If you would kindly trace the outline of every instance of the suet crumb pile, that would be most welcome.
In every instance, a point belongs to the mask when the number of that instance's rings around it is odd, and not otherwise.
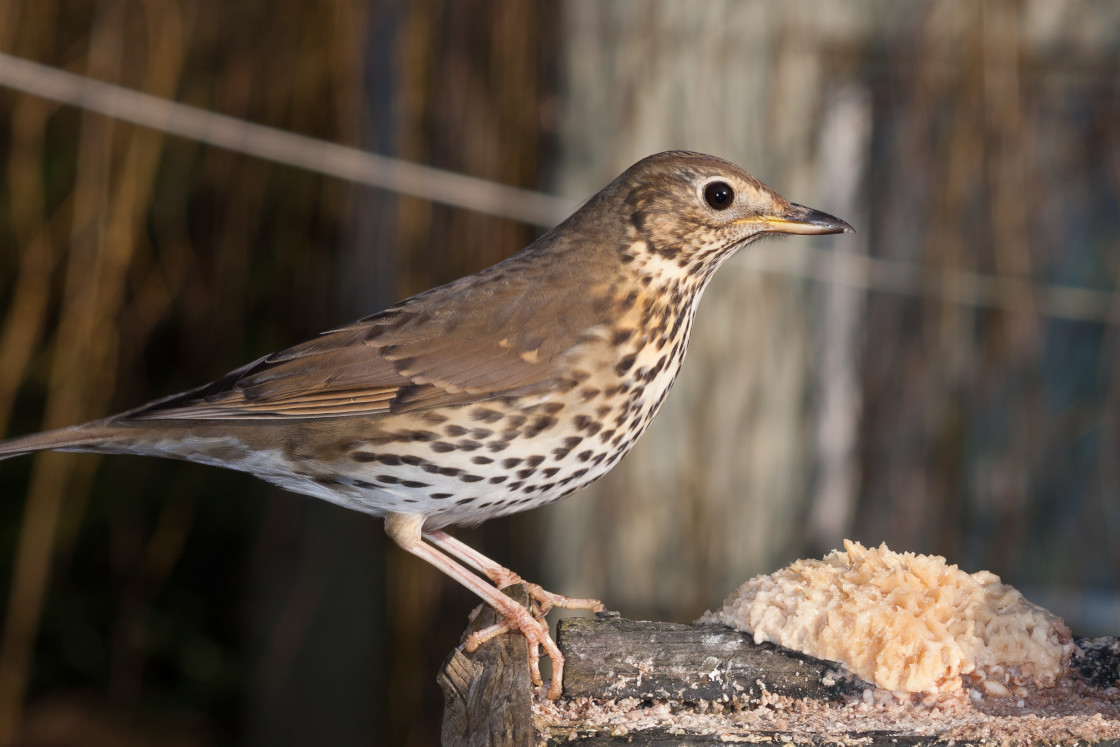
[[[961,691],[941,697],[934,703],[897,702],[894,698],[859,698],[839,704],[765,693],[751,701],[685,703],[671,700],[578,698],[534,702],[534,716],[544,744],[555,744],[581,737],[608,736],[642,742],[642,735],[655,735],[667,743],[691,744],[690,736],[704,735],[715,739],[695,741],[705,743],[821,745],[826,744],[859,745],[887,742],[937,744],[1027,745],[1036,744],[1081,744],[1120,739],[1120,705],[1114,693],[1089,692],[1084,686],[1065,681],[1058,687],[1032,692],[1026,699],[972,698]]]
[[[751,633],[756,643],[768,641],[818,658],[837,662],[869,683],[893,692],[945,694],[959,690],[967,683],[991,696],[1024,696],[1026,687],[1051,687],[1065,674],[1073,648],[1070,631],[1060,618],[1033,604],[990,572],[965,573],[939,556],[892,552],[884,544],[872,549],[846,539],[844,552],[837,550],[820,560],[800,560],[773,574],[753,578],[731,594],[718,611],[705,614],[699,622],[724,624]]]

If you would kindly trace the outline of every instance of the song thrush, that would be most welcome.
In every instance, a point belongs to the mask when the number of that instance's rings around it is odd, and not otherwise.
[[[383,311],[247,365],[210,384],[94,422],[0,442],[0,458],[43,449],[151,455],[183,459],[245,471],[290,490],[385,518],[386,532],[402,548],[437,567],[496,607],[506,621],[467,640],[469,650],[502,631],[518,629],[529,639],[534,683],[539,685],[538,650],[542,644],[554,663],[549,697],[560,695],[563,661],[544,623],[498,590],[519,577],[443,532],[446,525],[473,524],[561,499],[602,476],[627,453],[655,416],[681,366],[700,296],[716,269],[741,247],[762,236],[779,233],[826,234],[852,231],[843,220],[787,201],[730,162],[695,152],[667,152],[643,159],[612,182],[565,221],[510,258],[477,273],[420,294]],[[555,604],[602,609],[601,602],[560,597],[529,585],[543,609]]]

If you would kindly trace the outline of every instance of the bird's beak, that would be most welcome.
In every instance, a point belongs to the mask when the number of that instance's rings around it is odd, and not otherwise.
[[[854,229],[845,221],[823,212],[797,204],[790,203],[789,208],[780,214],[755,217],[751,221],[765,226],[763,230],[783,233],[811,235],[846,233],[855,233]]]

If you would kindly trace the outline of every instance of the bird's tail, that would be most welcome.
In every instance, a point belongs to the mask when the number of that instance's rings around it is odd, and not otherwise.
[[[87,424],[62,428],[28,435],[0,441],[0,459],[4,459],[44,450],[79,451],[100,451],[111,442],[118,429],[114,428],[103,421],[96,421]]]

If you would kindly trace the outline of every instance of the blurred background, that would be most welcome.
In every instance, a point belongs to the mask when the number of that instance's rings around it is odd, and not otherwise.
[[[292,3],[149,0],[9,0],[0,5],[0,52],[249,122],[558,197],[574,206],[644,155],[675,147],[709,152],[739,163],[788,198],[842,216],[858,228],[855,236],[786,239],[752,246],[717,275],[701,307],[686,367],[654,427],[617,469],[594,487],[560,504],[456,534],[527,577],[563,594],[598,597],[628,617],[690,621],[752,575],[837,547],[844,538],[944,556],[968,571],[988,568],[1067,619],[1076,634],[1120,634],[1120,5],[1109,2],[793,2],[368,0]],[[477,600],[440,574],[387,543],[380,522],[222,470],[150,459],[48,454],[0,462],[0,744],[57,745],[424,745],[437,743],[442,700],[434,678]],[[496,217],[253,157],[0,86],[0,433],[13,435],[90,419],[206,382],[245,362],[502,259],[541,233],[540,216]]]

